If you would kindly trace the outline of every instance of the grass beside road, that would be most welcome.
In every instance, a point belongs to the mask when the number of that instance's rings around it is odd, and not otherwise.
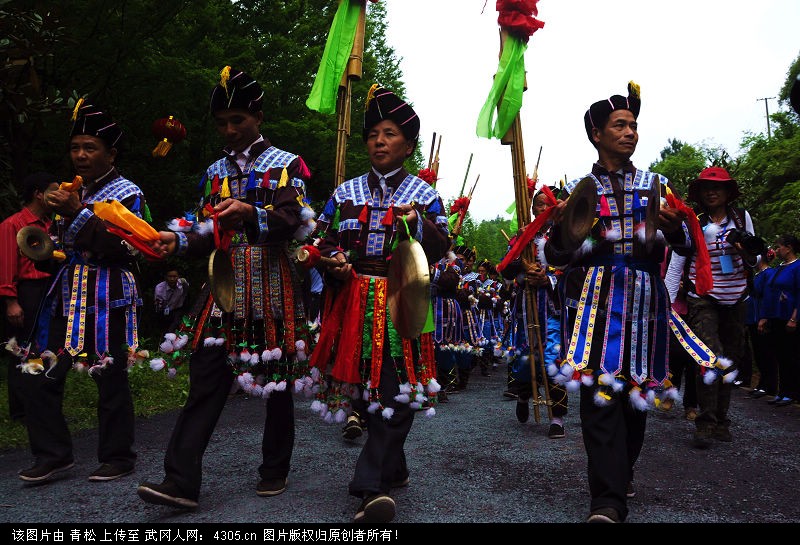
[[[188,365],[180,369],[174,378],[168,378],[166,371],[153,372],[145,361],[129,368],[129,378],[134,404],[134,409],[136,417],[147,417],[181,407],[188,396]],[[92,378],[84,372],[73,371],[68,373],[65,389],[63,411],[71,432],[97,428],[97,388]],[[24,423],[10,419],[8,407],[8,387],[7,382],[9,358],[3,357],[0,366],[0,451],[16,448],[27,448],[28,444],[27,432]]]

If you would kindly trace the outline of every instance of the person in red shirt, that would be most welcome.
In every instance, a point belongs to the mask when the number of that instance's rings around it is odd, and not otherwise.
[[[23,206],[20,211],[10,216],[0,223],[0,253],[4,258],[0,263],[0,298],[4,302],[6,337],[15,339],[22,345],[27,345],[34,330],[36,317],[39,305],[48,287],[50,273],[36,269],[33,261],[20,252],[16,239],[17,233],[25,226],[35,226],[47,232],[52,222],[51,211],[44,198],[46,190],[58,189],[58,179],[48,172],[37,172],[26,177],[23,182],[22,198]],[[9,413],[11,418],[19,420],[24,416],[24,408],[18,383],[19,372],[15,366],[19,361],[15,358],[8,361],[8,387]]]

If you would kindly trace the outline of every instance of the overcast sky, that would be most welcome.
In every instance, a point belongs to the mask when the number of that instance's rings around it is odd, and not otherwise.
[[[525,57],[528,89],[524,94],[521,117],[527,173],[532,174],[541,145],[540,179],[551,184],[564,177],[576,178],[588,172],[597,155],[584,133],[583,114],[592,102],[617,94],[625,95],[629,79],[641,86],[642,106],[639,118],[639,145],[632,159],[637,167],[646,169],[673,137],[688,143],[723,147],[734,157],[746,132],[767,133],[765,97],[776,97],[800,48],[800,0],[672,0],[668,2],[633,0],[540,0],[538,18],[546,24],[531,37]],[[469,211],[477,221],[503,216],[514,198],[510,148],[498,140],[475,137],[477,117],[487,97],[498,64],[499,30],[494,0],[382,0],[387,6],[388,42],[400,59],[408,97],[421,119],[422,154],[427,160],[434,131],[442,137],[438,188],[445,201],[459,195],[470,158],[473,154],[465,193],[480,175]],[[770,114],[782,107],[775,98],[766,101]]]

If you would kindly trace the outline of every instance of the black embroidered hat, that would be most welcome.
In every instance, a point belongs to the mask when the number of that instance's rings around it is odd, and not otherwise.
[[[211,90],[210,107],[212,114],[225,109],[242,109],[254,114],[262,110],[264,93],[259,83],[246,73],[226,65],[220,73],[220,82]]]
[[[364,116],[363,138],[366,142],[370,129],[385,119],[390,119],[398,125],[407,140],[416,140],[419,134],[420,124],[419,118],[411,106],[388,89],[382,87],[378,84],[374,84],[368,93]]]
[[[77,102],[72,115],[73,124],[70,133],[70,138],[80,135],[86,135],[99,138],[105,142],[109,148],[119,148],[123,132],[117,123],[112,120],[111,116],[92,104],[88,104],[85,99],[81,98]]]
[[[587,135],[590,141],[594,145],[592,137],[592,128],[601,128],[604,126],[612,112],[616,110],[629,110],[633,114],[634,118],[638,118],[641,104],[639,85],[631,81],[628,84],[628,96],[614,95],[606,99],[598,101],[591,105],[584,115],[584,122]]]

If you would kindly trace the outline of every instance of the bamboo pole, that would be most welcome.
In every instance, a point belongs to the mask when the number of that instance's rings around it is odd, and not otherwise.
[[[538,354],[540,366],[546,378],[546,373],[536,293],[536,289],[525,282],[525,295],[527,322],[527,332],[529,347],[529,360],[531,371],[532,402],[535,422],[541,422],[539,405],[546,405],[548,416],[552,420],[552,403],[546,381],[544,385],[545,400],[539,395],[536,374],[535,360]],[[518,113],[510,128],[501,140],[502,144],[511,146],[512,164],[518,225],[522,228],[531,222],[530,210],[531,206],[530,196],[528,192],[522,131],[520,115]],[[528,245],[522,252],[523,263],[533,263],[535,258],[532,246]],[[501,30],[501,55],[507,33]]]
[[[339,88],[337,99],[337,142],[335,162],[335,181],[337,186],[344,182],[346,171],[345,167],[346,161],[347,144],[351,133],[351,123],[352,81],[361,79],[363,66],[364,43],[366,16],[366,0],[341,0],[347,2],[360,3],[359,19],[357,24],[355,37],[348,63]]]

